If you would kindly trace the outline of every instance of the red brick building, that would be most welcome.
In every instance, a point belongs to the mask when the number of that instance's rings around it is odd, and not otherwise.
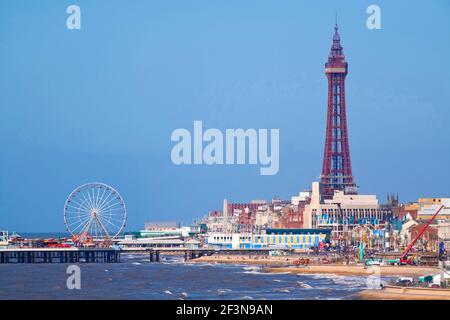
[[[298,229],[303,228],[303,208],[297,209],[289,208],[285,207],[281,212],[281,214],[278,221],[275,226],[275,228],[284,229]]]

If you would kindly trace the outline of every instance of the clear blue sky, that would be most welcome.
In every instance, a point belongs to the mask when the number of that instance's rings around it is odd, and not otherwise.
[[[444,0],[428,1],[213,1],[199,0],[159,1],[43,1],[4,0],[0,5],[0,228],[19,231],[63,231],[63,205],[68,194],[78,185],[91,181],[101,181],[112,185],[124,196],[128,209],[128,230],[140,229],[145,220],[176,220],[188,222],[222,205],[223,198],[241,202],[257,198],[271,199],[274,194],[286,199],[311,185],[320,173],[324,139],[327,88],[324,66],[331,43],[336,10],[338,14],[342,41],[349,66],[347,81],[347,101],[351,155],[354,174],[361,193],[376,193],[384,200],[387,192],[398,192],[402,201],[416,200],[419,196],[450,196],[450,2]],[[174,166],[170,160],[171,132],[177,128],[192,128],[193,120],[202,120],[205,127],[225,128],[280,128],[280,170],[276,176],[260,176],[257,166]],[[382,31],[366,29],[366,7],[374,2],[382,7]],[[74,2],[82,9],[82,30],[66,30],[66,7]]]

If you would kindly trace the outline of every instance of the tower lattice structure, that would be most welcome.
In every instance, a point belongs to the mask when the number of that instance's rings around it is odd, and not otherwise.
[[[353,179],[348,138],[348,134],[346,114],[345,91],[345,79],[348,72],[348,65],[345,59],[337,24],[336,23],[333,41],[325,68],[325,73],[328,80],[328,103],[327,116],[326,135],[324,153],[321,179],[322,189],[322,196],[326,199],[332,198],[335,190],[341,190],[348,194],[356,194],[357,190]]]

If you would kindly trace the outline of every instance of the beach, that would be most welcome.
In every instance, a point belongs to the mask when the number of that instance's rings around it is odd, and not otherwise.
[[[191,260],[191,262],[201,262],[218,263],[245,264],[249,264],[262,265],[260,264],[269,265],[292,265],[294,260],[298,260],[298,257],[290,256],[277,256],[241,255],[243,254],[235,255],[225,255],[217,254],[219,255],[204,256]]]
[[[379,267],[366,267],[361,264],[351,264],[347,265],[341,264],[311,264],[307,266],[297,266],[293,265],[293,261],[298,260],[298,257],[290,256],[254,256],[232,255],[215,255],[211,256],[204,256],[190,261],[193,262],[226,263],[268,265],[269,267],[264,268],[264,272],[288,272],[298,274],[326,274],[349,275],[354,275],[367,276],[373,274]],[[415,266],[379,266],[380,270],[381,276],[408,276],[412,277],[439,273],[441,270],[435,267]]]
[[[379,274],[380,277],[417,277],[430,274],[436,274],[440,272],[440,268],[421,266],[384,266],[366,267],[361,264],[313,264],[306,266],[297,266],[293,265],[293,261],[298,259],[298,257],[281,256],[259,257],[252,256],[232,255],[224,256],[217,255],[213,256],[206,256],[190,261],[194,262],[222,263],[235,264],[264,265],[262,272],[270,274],[286,274],[286,273],[304,276],[314,275],[328,277],[332,275],[347,277],[357,276],[363,279],[370,276]],[[402,287],[388,285],[382,290],[363,290],[354,295],[354,298],[366,300],[450,300],[450,290],[442,289]]]
[[[382,290],[364,290],[360,292],[356,295],[357,298],[367,300],[450,300],[450,290],[448,289],[415,288],[407,287],[388,286]]]
[[[362,265],[342,265],[330,264],[328,265],[313,265],[296,267],[298,266],[265,268],[265,272],[289,272],[297,274],[331,274],[344,275],[367,276],[374,274],[379,271],[380,276],[402,276],[415,277],[430,274],[440,273],[439,268],[429,267],[403,266],[384,266],[366,267]]]

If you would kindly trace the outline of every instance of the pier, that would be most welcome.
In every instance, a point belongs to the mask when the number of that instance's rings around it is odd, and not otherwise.
[[[145,254],[149,256],[149,262],[160,262],[160,255],[169,254],[178,254],[184,257],[185,261],[198,258],[207,255],[219,254],[223,255],[232,254],[263,254],[268,255],[271,249],[216,249],[204,248],[163,247],[159,248],[123,248],[120,250],[109,248],[14,248],[0,249],[0,264],[19,263],[116,263],[121,261],[120,254],[125,253],[135,254],[133,253]],[[282,250],[286,252],[291,250]]]
[[[109,248],[28,248],[24,249],[20,248],[10,248],[6,249],[0,249],[0,264],[17,263],[96,263],[115,263],[120,262],[120,252],[121,251]]]

